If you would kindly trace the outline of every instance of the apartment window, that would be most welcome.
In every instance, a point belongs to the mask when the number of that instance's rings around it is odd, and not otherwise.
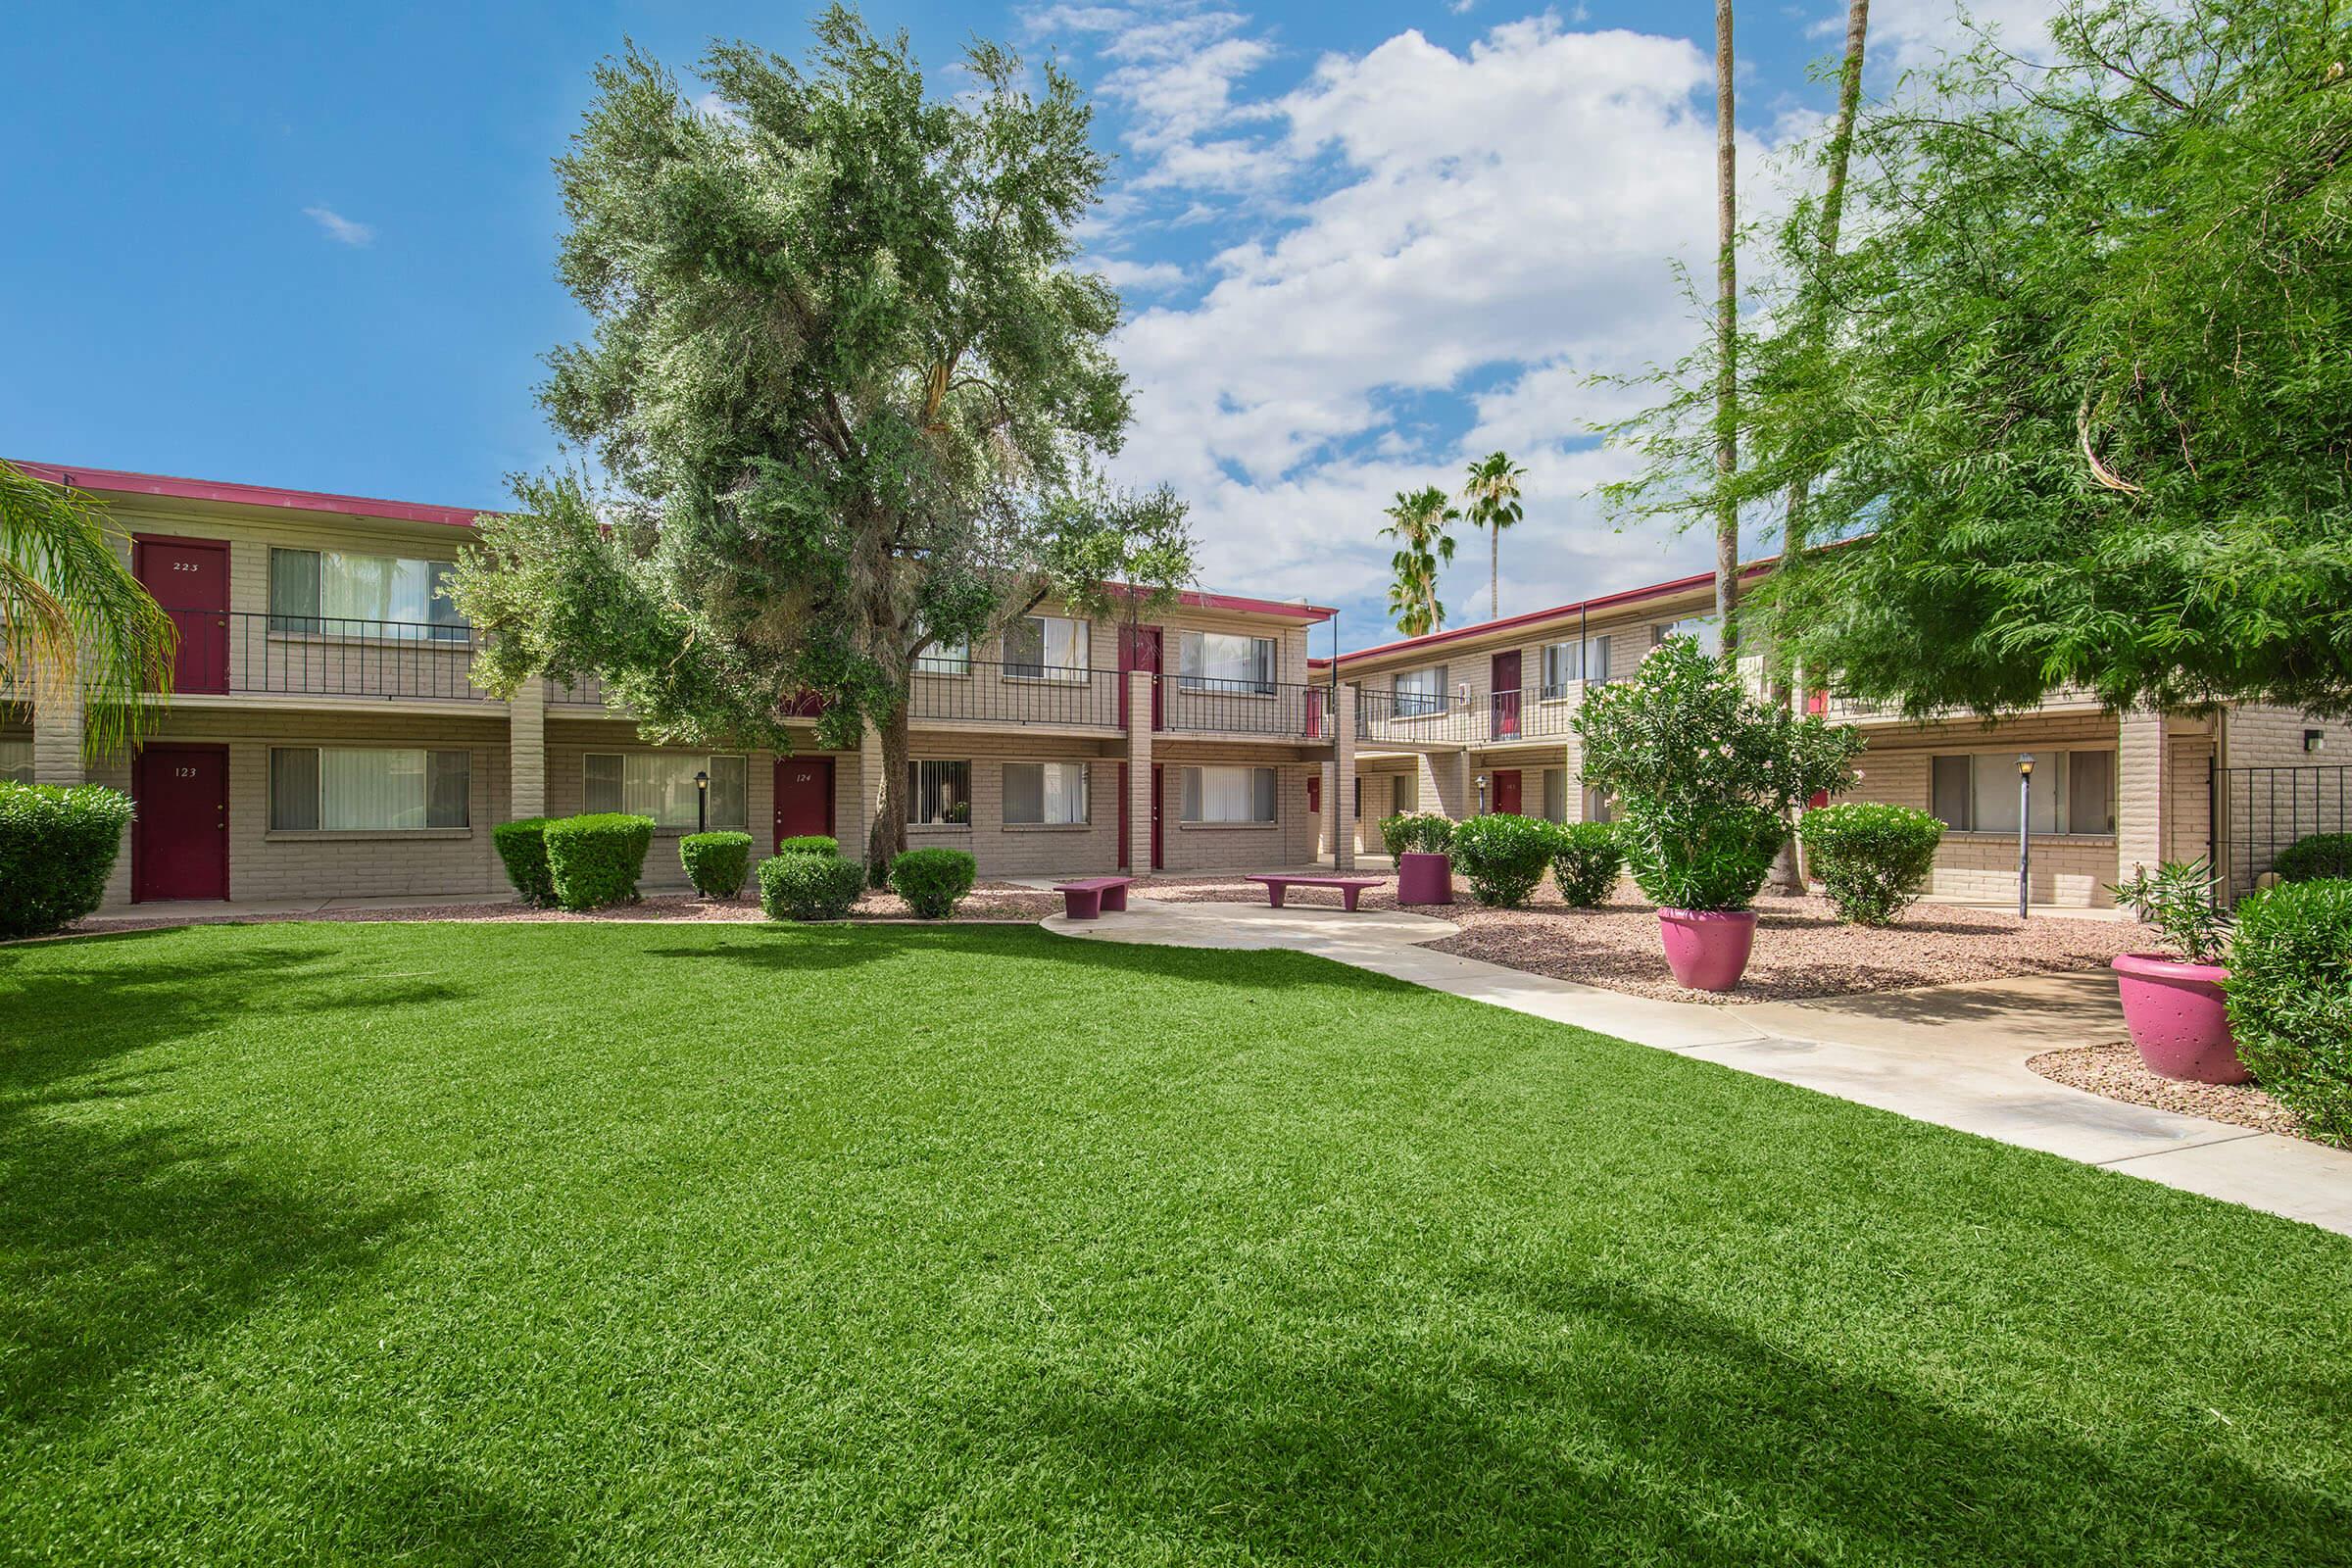
[[[1275,642],[1270,638],[1225,633],[1186,631],[1180,639],[1180,682],[1185,689],[1271,695],[1274,689]]]
[[[457,605],[445,595],[455,566],[448,562],[320,551],[270,549],[270,630],[406,639],[464,641],[469,630]]]
[[[1399,814],[1418,811],[1418,775],[1414,773],[1396,774],[1392,778],[1392,814]]]
[[[1566,798],[1568,791],[1568,776],[1566,768],[1544,768],[1542,773],[1542,813],[1544,820],[1559,823],[1566,821]]]
[[[270,826],[271,830],[395,831],[469,827],[470,752],[378,748],[272,748],[270,754]]]
[[[1571,683],[1582,681],[1597,684],[1610,680],[1609,637],[1602,636],[1546,645],[1543,651],[1543,698],[1549,700],[1564,697]]]
[[[1399,717],[1422,716],[1442,712],[1446,705],[1446,666],[1440,665],[1414,670],[1397,672],[1393,678],[1394,711]]]
[[[651,817],[660,828],[694,830],[698,824],[696,772],[708,774],[707,815],[700,820],[710,829],[748,830],[748,760],[740,755],[701,755],[666,753],[591,754],[583,757],[584,809],[593,812],[620,812]]]
[[[1584,821],[1606,823],[1612,819],[1611,801],[1607,793],[1588,786],[1583,792]]]
[[[964,825],[970,822],[970,763],[966,760],[910,760],[907,766],[907,820],[912,825]]]
[[[1189,766],[1182,769],[1181,820],[1190,823],[1273,823],[1276,819],[1276,769],[1269,767],[1224,766]]]
[[[27,784],[33,782],[33,753],[30,738],[0,738],[0,780]]]
[[[1028,616],[1008,627],[1004,640],[1004,674],[1014,677],[1073,681],[1087,681],[1090,653],[1090,626],[1086,621],[1058,616]]]
[[[1084,762],[1050,762],[1046,763],[1007,763],[1004,769],[1004,822],[1013,825],[1077,825],[1089,822],[1089,770]]]
[[[2115,754],[2111,750],[2036,752],[2028,809],[2029,824],[2035,833],[2111,834],[2115,829]],[[1931,764],[1931,810],[1955,831],[2014,834],[2019,831],[2018,751],[1935,756]]]
[[[968,639],[950,640],[942,638],[931,642],[917,659],[914,667],[916,674],[964,676],[970,673],[970,651]]]
[[[1721,644],[1720,623],[1714,615],[1700,615],[1653,625],[1651,641],[1654,647],[1673,637],[1686,637],[1695,642],[1703,653],[1713,656],[1719,653]]]

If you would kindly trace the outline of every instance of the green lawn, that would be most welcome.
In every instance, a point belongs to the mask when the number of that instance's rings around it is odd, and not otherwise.
[[[2352,1553],[2352,1241],[1298,956],[1081,946],[1031,929],[363,924],[217,927],[0,950],[0,1560],[485,1562],[2324,1562]]]

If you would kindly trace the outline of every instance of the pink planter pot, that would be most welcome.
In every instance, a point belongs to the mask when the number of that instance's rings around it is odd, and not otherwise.
[[[1662,940],[1668,963],[1678,983],[1689,989],[1718,992],[1731,990],[1739,981],[1751,954],[1756,916],[1752,910],[1706,911],[1665,908],[1659,910]]]
[[[1454,902],[1449,856],[1440,853],[1407,852],[1397,857],[1398,905],[1449,905]]]
[[[2124,955],[2113,959],[2128,1030],[2146,1067],[2159,1074],[2178,1079],[2220,1084],[2246,1082],[2252,1076],[2238,1057],[2226,1011],[2222,985],[2229,973],[2223,966],[2180,961],[2153,955]]]

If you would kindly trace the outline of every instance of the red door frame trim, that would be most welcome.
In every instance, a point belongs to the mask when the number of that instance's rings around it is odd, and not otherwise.
[[[230,902],[233,896],[228,813],[233,809],[229,749],[227,743],[174,742],[150,742],[142,745],[133,760],[133,778],[135,787],[138,762],[151,753],[193,753],[218,755],[221,760],[222,807],[223,819],[220,829],[221,844],[221,902]],[[133,816],[131,895],[132,903],[157,902],[142,897],[142,881],[149,817],[143,812]]]

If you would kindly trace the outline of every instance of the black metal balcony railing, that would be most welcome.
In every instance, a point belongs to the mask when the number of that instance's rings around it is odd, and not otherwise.
[[[1490,717],[1482,707],[1474,707],[1466,696],[1359,688],[1357,695],[1357,745],[1389,743],[1432,745],[1465,745],[1484,741]]]
[[[181,635],[173,688],[183,694],[275,694],[368,698],[493,701],[493,694],[471,683],[470,668],[478,639],[470,625],[239,612],[170,610]]]
[[[1116,729],[1121,726],[1121,674],[1113,669],[1056,666],[1018,662],[1007,662],[929,661],[915,671],[910,684],[909,716],[915,722],[959,722]]]
[[[594,708],[602,710],[609,706],[603,679],[594,673],[586,673],[567,683],[549,678],[544,682],[545,702],[550,706]]]
[[[1168,732],[1216,733],[1315,739],[1327,734],[1328,687],[1317,685],[1161,673],[1158,677],[1158,727]]]

